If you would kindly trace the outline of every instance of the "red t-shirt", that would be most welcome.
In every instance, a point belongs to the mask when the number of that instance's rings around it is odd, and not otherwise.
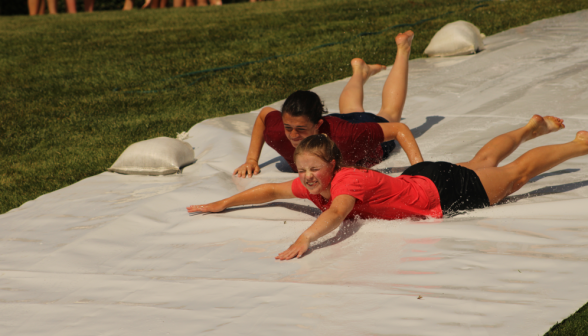
[[[383,157],[383,152],[380,144],[384,141],[384,135],[381,127],[376,123],[364,123],[354,124],[336,117],[331,117],[327,116],[322,118],[324,122],[319,129],[319,133],[325,133],[336,143],[342,154],[343,162],[347,165],[357,165],[367,167],[373,166],[381,162]],[[295,173],[297,170],[293,157],[295,149],[286,136],[280,111],[274,111],[267,114],[265,120],[265,124],[264,139],[266,143],[280,154],[289,164]]]
[[[296,197],[310,199],[322,212],[330,208],[332,200],[341,195],[349,195],[355,198],[356,202],[347,219],[359,218],[398,219],[419,216],[426,216],[438,218],[443,217],[439,194],[436,187],[430,179],[422,176],[414,176],[402,175],[395,178],[372,170],[349,168],[342,168],[335,176],[331,183],[331,198],[327,200],[321,195],[311,195],[304,186],[299,178],[295,179],[292,184],[292,192]]]

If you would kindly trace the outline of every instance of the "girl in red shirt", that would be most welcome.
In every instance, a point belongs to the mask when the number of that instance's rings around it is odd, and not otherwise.
[[[279,254],[275,259],[284,260],[302,256],[308,249],[311,243],[335,229],[346,219],[357,217],[391,219],[428,216],[438,218],[461,211],[493,205],[519,189],[533,177],[569,159],[588,154],[588,131],[579,131],[573,141],[563,144],[539,147],[529,151],[508,165],[497,167],[499,163],[517,148],[524,141],[564,128],[563,120],[553,117],[543,117],[535,115],[526,126],[494,138],[479,151],[471,161],[457,164],[442,162],[423,162],[410,167],[400,176],[396,178],[364,168],[341,168],[341,153],[333,141],[324,135],[313,135],[302,141],[294,154],[299,175],[297,179],[288,182],[261,185],[212,204],[188,206],[188,212],[219,212],[232,206],[264,203],[278,199],[295,198],[308,198],[320,208],[323,212],[307,230],[285,251]]]

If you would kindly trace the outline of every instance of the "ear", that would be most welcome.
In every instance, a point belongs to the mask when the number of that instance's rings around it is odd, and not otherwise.
[[[316,125],[318,130],[318,128],[321,128],[319,127],[323,124],[324,120],[321,118]]]
[[[333,159],[330,163],[330,164],[333,168],[334,169],[336,165],[336,160]]]

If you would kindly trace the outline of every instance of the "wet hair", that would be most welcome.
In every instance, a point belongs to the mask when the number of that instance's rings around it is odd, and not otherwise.
[[[317,124],[322,117],[323,114],[327,113],[322,102],[316,93],[309,91],[296,91],[287,98],[282,107],[282,113],[287,113],[294,117],[302,116],[306,116],[313,124]]]
[[[337,172],[342,166],[342,155],[339,149],[333,140],[332,140],[325,134],[319,134],[310,136],[304,139],[296,148],[293,156],[295,161],[297,156],[303,153],[310,153],[317,156],[322,160],[329,163],[335,159],[335,165],[334,172]]]

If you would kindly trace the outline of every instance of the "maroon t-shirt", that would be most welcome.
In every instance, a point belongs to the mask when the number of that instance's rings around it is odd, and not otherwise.
[[[376,123],[362,123],[354,124],[336,117],[324,116],[322,124],[319,129],[319,133],[327,134],[336,144],[340,150],[342,154],[343,161],[345,165],[357,165],[369,168],[381,162],[383,157],[383,152],[381,144],[384,140],[384,135],[381,127]],[[290,165],[294,172],[298,170],[293,160],[294,148],[286,136],[280,111],[274,111],[267,114],[265,120],[265,124],[264,139],[266,143],[280,154]]]

